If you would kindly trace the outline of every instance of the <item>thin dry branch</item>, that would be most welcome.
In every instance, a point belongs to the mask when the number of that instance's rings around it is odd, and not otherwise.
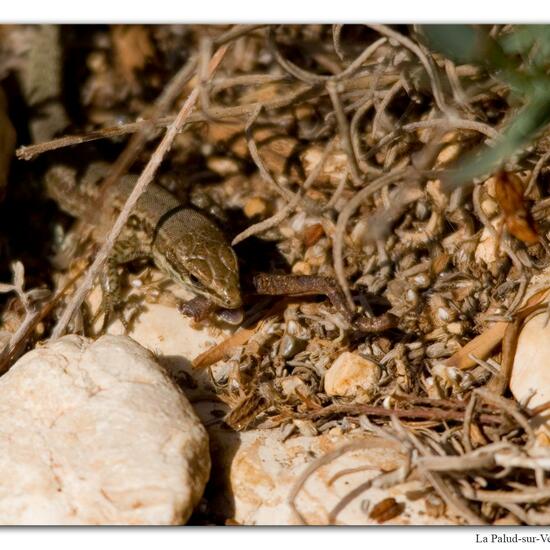
[[[324,165],[329,154],[332,150],[334,145],[334,138],[327,143],[320,159],[304,182],[301,194],[297,194],[280,210],[272,216],[247,228],[235,237],[231,243],[233,246],[252,236],[265,231],[281,223],[299,204],[302,196],[305,191],[311,187],[318,177]]]
[[[360,172],[352,145],[348,120],[344,112],[337,86],[334,82],[330,81],[326,85],[330,97],[334,108],[340,133],[342,147],[346,154],[349,168],[349,172],[355,186],[360,187],[363,183],[363,178]]]
[[[372,29],[386,36],[395,40],[413,52],[418,58],[424,67],[430,79],[432,86],[432,90],[435,101],[441,111],[450,117],[454,116],[453,111],[446,104],[442,90],[438,74],[433,62],[422,50],[415,42],[396,31],[385,25],[367,25]]]
[[[348,221],[357,208],[368,198],[385,186],[404,178],[407,174],[411,174],[411,170],[399,170],[379,177],[370,183],[356,194],[346,205],[339,214],[333,238],[333,257],[334,267],[337,279],[346,297],[349,307],[353,311],[354,305],[346,275],[343,262],[343,253],[345,232]]]
[[[538,177],[542,169],[547,163],[550,158],[550,151],[548,151],[540,157],[535,166],[532,172],[525,190],[524,195],[527,196],[531,193],[537,182]]]
[[[348,79],[354,75],[371,55],[383,44],[388,40],[385,38],[379,39],[365,48],[358,57],[343,70],[335,75],[319,75],[303,69],[284,57],[281,53],[277,45],[275,37],[275,26],[270,26],[268,33],[268,44],[276,60],[281,66],[286,71],[296,79],[311,85],[316,85],[341,81]]]
[[[8,344],[0,354],[0,375],[4,374],[23,351],[29,339],[39,323],[47,317],[61,301],[71,287],[75,284],[79,277],[83,274],[84,268],[76,273],[64,286],[60,291],[38,310],[27,311],[25,318],[11,338]]]
[[[261,157],[253,135],[253,126],[260,114],[263,108],[260,103],[253,112],[248,121],[245,128],[245,134],[248,148],[251,156],[255,163],[262,178],[277,192],[284,198],[289,201],[297,200],[295,199],[299,196],[281,185],[271,174],[267,169]]]
[[[485,525],[487,522],[473,511],[468,505],[467,501],[457,492],[455,485],[452,481],[446,479],[440,474],[429,470],[418,464],[419,470],[427,480],[434,488],[451,509],[464,518],[470,525]],[[423,458],[434,454],[427,446],[422,444],[418,437],[410,431],[406,430],[396,417],[392,417],[392,424],[405,440],[410,441],[418,451]]]
[[[126,202],[115,222],[105,242],[102,246],[81,284],[71,299],[53,331],[52,338],[58,338],[63,334],[75,311],[79,307],[92,286],[95,279],[99,274],[109,256],[116,241],[128,219],[131,212],[138,200],[153,178],[164,157],[171,147],[174,140],[180,131],[194,106],[199,94],[199,90],[197,86],[191,93],[142,172]],[[210,75],[214,72],[226,53],[228,46],[221,46],[213,56],[210,68]]]
[[[465,417],[465,411],[441,409],[434,407],[387,408],[380,406],[356,404],[343,405],[335,404],[305,413],[296,413],[296,417],[303,419],[315,419],[335,415],[364,415],[383,417],[390,417],[416,419],[426,419],[440,422],[453,421],[463,422]],[[478,418],[480,422],[490,425],[498,425],[502,423],[501,418],[495,414],[480,414]]]
[[[298,478],[294,484],[289,494],[287,502],[295,514],[304,525],[308,525],[308,521],[297,508],[296,499],[308,479],[321,467],[330,463],[339,457],[349,452],[369,448],[373,446],[372,442],[356,441],[341,447],[324,455],[312,462]]]

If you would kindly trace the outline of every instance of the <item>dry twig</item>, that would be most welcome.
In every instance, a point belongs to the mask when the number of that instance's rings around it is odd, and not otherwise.
[[[140,176],[112,228],[106,240],[89,269],[84,279],[67,305],[52,334],[52,338],[58,338],[62,335],[76,310],[80,305],[91,288],[94,280],[98,276],[126,222],[137,201],[153,178],[165,155],[169,150],[173,141],[183,126],[197,99],[199,91],[197,87],[191,93],[154,153]],[[223,58],[227,50],[227,46],[221,46],[213,56],[210,70],[212,74]]]

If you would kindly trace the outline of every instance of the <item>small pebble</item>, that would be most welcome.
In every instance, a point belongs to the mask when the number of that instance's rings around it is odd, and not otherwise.
[[[212,156],[208,158],[207,165],[209,169],[218,174],[225,177],[233,175],[239,173],[239,168],[238,163],[231,159],[226,157],[212,157]]]
[[[460,335],[463,333],[463,326],[461,322],[457,321],[455,322],[448,323],[446,327],[448,332],[451,334]]]
[[[292,273],[298,275],[311,275],[312,273],[312,267],[308,262],[302,261],[298,261],[293,265],[292,269]]]
[[[348,352],[344,352],[337,358],[326,373],[324,383],[325,392],[331,396],[355,396],[372,394],[376,389],[381,375],[379,366],[375,363],[355,353]]]
[[[443,164],[447,164],[457,159],[461,151],[461,146],[457,143],[452,143],[443,148],[437,157],[436,161],[436,165],[439,166]]]
[[[318,240],[323,236],[324,232],[323,226],[320,224],[316,224],[308,226],[304,229],[304,243],[306,247],[310,247],[317,243]]]
[[[265,214],[267,209],[267,205],[265,201],[258,197],[254,197],[247,200],[244,206],[244,212],[247,217],[251,218]]]

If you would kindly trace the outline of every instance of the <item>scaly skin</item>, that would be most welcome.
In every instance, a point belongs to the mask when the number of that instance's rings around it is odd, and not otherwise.
[[[157,267],[175,282],[184,286],[224,308],[233,309],[241,307],[238,266],[236,256],[220,229],[202,214],[190,208],[182,207],[176,198],[160,186],[150,184],[138,202],[114,247],[112,257],[108,260],[102,283],[107,299],[106,304],[108,309],[113,309],[121,304],[118,266],[133,260],[144,257],[152,259]],[[60,165],[51,168],[46,175],[46,188],[48,195],[54,199],[64,211],[84,221],[90,221],[90,208],[97,200],[97,182],[105,175],[106,167],[102,164],[95,164],[89,168],[80,185],[76,185],[76,170]],[[114,217],[118,215],[136,181],[134,176],[124,176],[107,194],[102,200],[105,208],[95,222],[100,225],[94,233],[96,240],[100,240],[110,228]]]

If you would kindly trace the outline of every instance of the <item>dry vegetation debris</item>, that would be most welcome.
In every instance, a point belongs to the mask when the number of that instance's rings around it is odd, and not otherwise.
[[[498,169],[479,173],[459,185],[453,179],[465,159],[483,157],[484,146],[498,148],[525,106],[506,80],[488,64],[456,61],[432,49],[423,29],[377,25],[164,26],[98,27],[3,27],[0,65],[10,105],[1,109],[2,143],[10,144],[9,114],[17,130],[20,160],[12,162],[2,239],[10,244],[2,250],[3,268],[20,259],[30,272],[28,285],[58,291],[52,302],[23,291],[21,263],[12,287],[18,298],[3,303],[3,329],[9,333],[0,368],[5,370],[18,354],[38,340],[63,333],[73,313],[59,295],[60,269],[49,260],[69,222],[53,212],[40,190],[43,168],[69,155],[84,167],[95,159],[108,160],[114,167],[105,187],[129,170],[140,174],[141,190],[153,179],[216,218],[232,240],[240,260],[246,311],[244,325],[228,340],[195,360],[195,368],[210,368],[213,392],[228,406],[227,425],[238,430],[286,426],[287,433],[317,434],[329,430],[368,430],[399,441],[410,458],[406,469],[383,473],[368,483],[389,487],[413,475],[422,475],[451,513],[470,523],[549,523],[550,487],[545,477],[550,465],[539,447],[529,417],[536,415],[507,393],[518,333],[527,316],[546,307],[545,291],[532,296],[530,280],[547,273],[549,261],[547,208],[550,200],[547,136],[543,131],[499,158]],[[342,354],[352,352],[379,368],[377,385],[344,397],[325,393],[325,372]],[[319,297],[258,296],[257,272],[323,279]],[[117,236],[115,228],[79,288],[68,300],[77,311]],[[514,37],[515,27],[499,25],[485,29],[491,44]],[[370,511],[379,522],[400,512],[390,499]],[[90,258],[81,253],[69,258],[70,272],[77,276]],[[14,228],[14,217],[21,213],[38,218],[26,228]],[[324,457],[307,471],[291,496],[292,501],[308,475],[331,458]],[[540,41],[517,63],[528,65]]]

